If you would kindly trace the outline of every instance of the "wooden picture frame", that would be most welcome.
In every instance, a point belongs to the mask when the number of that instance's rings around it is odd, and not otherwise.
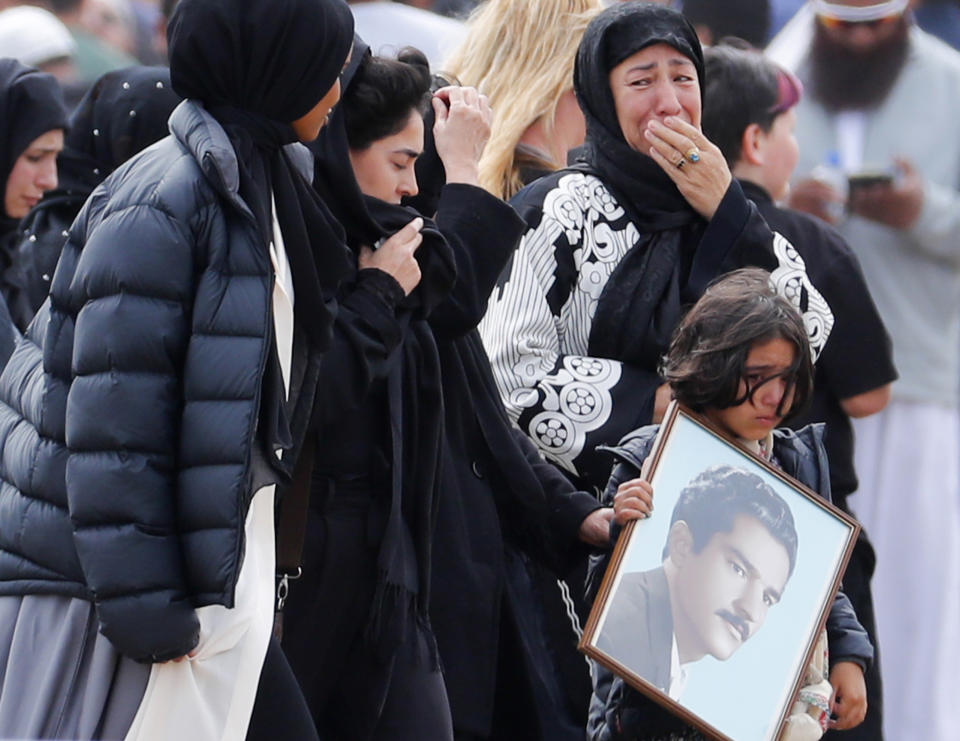
[[[648,518],[629,523],[620,534],[579,644],[580,650],[672,713],[717,741],[775,741],[781,737],[859,532],[859,524],[817,494],[739,444],[702,417],[675,402],[669,407],[644,467],[644,476],[654,487],[654,510]],[[744,496],[723,494],[734,490],[758,492],[762,515],[745,514]]]

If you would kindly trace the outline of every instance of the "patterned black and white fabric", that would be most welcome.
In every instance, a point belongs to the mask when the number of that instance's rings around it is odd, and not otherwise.
[[[611,284],[624,279],[620,266],[633,249],[643,250],[648,243],[609,188],[590,171],[570,169],[545,177],[519,192],[511,202],[530,226],[494,291],[480,330],[490,357],[497,385],[511,418],[532,438],[544,455],[586,485],[603,486],[611,463],[603,453],[594,453],[597,445],[615,443],[623,434],[650,421],[656,388],[662,383],[656,369],[618,358],[593,355],[590,342],[607,329],[593,325],[598,306]],[[710,257],[717,265],[711,278],[738,267],[753,265],[770,270],[772,283],[802,312],[816,356],[824,346],[834,322],[830,308],[808,279],[802,258],[785,238],[772,232],[734,182],[713,220],[704,226],[692,254],[681,254],[681,271],[689,275],[706,259],[700,254],[729,243],[726,254]],[[685,285],[679,292],[682,305],[663,315],[678,317],[698,296]],[[659,335],[668,338],[673,326],[660,327]]]

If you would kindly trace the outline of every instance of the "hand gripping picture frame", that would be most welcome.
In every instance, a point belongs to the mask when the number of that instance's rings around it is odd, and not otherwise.
[[[775,741],[784,737],[787,721],[813,656],[823,652],[822,630],[860,528],[856,521],[803,485],[730,438],[705,419],[675,402],[669,407],[643,470],[653,489],[654,508],[649,517],[628,523],[617,541],[579,644],[582,652],[709,737],[721,741]]]

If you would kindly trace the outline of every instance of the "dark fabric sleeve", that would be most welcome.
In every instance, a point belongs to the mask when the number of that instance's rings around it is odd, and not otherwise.
[[[13,318],[22,331],[37,311],[49,292],[52,278],[71,223],[82,205],[82,199],[59,199],[47,205],[43,204],[32,210],[23,223],[24,235],[17,249],[16,258],[21,266],[23,282],[23,291],[26,298],[26,312]]]
[[[697,300],[712,279],[733,270],[745,267],[759,267],[771,272],[771,280],[777,292],[789,300],[802,314],[814,355],[819,356],[829,339],[832,323],[829,304],[811,280],[803,260],[789,239],[770,225],[755,203],[747,199],[739,182],[733,180],[714,217],[708,224],[695,254],[685,292],[685,299],[691,302]],[[713,245],[722,245],[726,249],[715,249]]]
[[[708,223],[702,236],[692,264],[688,281],[688,290],[692,296],[699,297],[714,278],[737,267],[740,258],[735,248],[739,240],[758,245],[771,244],[772,233],[754,205],[746,198],[738,181],[733,179],[713,217]],[[725,251],[709,249],[709,245],[731,245],[731,249]]]
[[[68,382],[65,439],[69,449],[65,481],[76,546],[88,587],[94,592],[101,631],[123,654],[137,661],[164,661],[187,654],[199,641],[199,622],[186,588],[177,512],[179,432],[183,393],[183,365],[189,340],[193,290],[194,245],[191,229],[154,207],[140,206],[107,215],[88,236],[82,229],[66,243],[51,299],[51,314],[58,313],[57,324],[67,330],[46,340],[44,357],[71,357],[71,368],[44,365]],[[128,249],[135,239],[138,249]]]
[[[430,324],[439,335],[451,337],[461,336],[475,329],[486,311],[488,299],[505,264],[516,248],[526,225],[512,207],[479,187],[463,184],[450,184],[443,187],[437,211],[437,225],[454,252],[457,272],[457,280],[448,298],[429,318]]]
[[[388,274],[375,268],[358,271],[356,281],[343,291],[330,345],[320,360],[320,379],[315,402],[318,425],[323,426],[336,423],[342,416],[358,409],[362,406],[372,385],[387,376],[390,355],[401,343],[409,317],[407,313],[397,314],[396,306],[404,296],[399,284]]]
[[[568,479],[552,464],[544,460],[529,438],[520,430],[511,427],[511,433],[543,489],[547,508],[547,519],[545,531],[552,542],[549,551],[558,555],[558,564],[547,564],[559,574],[566,574],[577,562],[589,555],[590,547],[579,539],[579,528],[587,516],[603,506],[593,495],[575,489]]]
[[[0,370],[4,367],[12,354],[20,335],[7,309],[5,302],[0,301]]]
[[[826,625],[828,640],[829,658],[831,666],[841,661],[854,661],[865,671],[874,658],[874,650],[866,631],[860,623],[849,599],[842,591],[838,591],[831,606]]]
[[[852,603],[840,588],[835,596],[826,620],[829,655],[831,664],[844,660],[857,662],[864,670],[872,661],[874,653],[872,644],[865,630],[858,620]],[[779,449],[784,453],[793,452],[795,458],[784,470],[811,488],[827,501],[832,502],[828,460],[823,441],[824,424],[811,424],[796,432],[783,431],[784,438],[795,440],[794,446]]]
[[[625,437],[617,449],[606,449],[600,452],[617,461],[615,465],[600,499],[603,506],[611,507],[617,490],[622,483],[639,477],[642,464],[649,454],[654,442],[659,426],[648,426],[632,433]],[[610,527],[610,542],[608,549],[591,554],[586,577],[585,598],[588,604],[592,604],[598,592],[614,548],[623,528],[611,520]]]
[[[590,741],[610,741],[621,738],[619,717],[622,701],[624,683],[621,679],[597,664],[594,675],[593,690],[588,711],[587,731],[586,738]]]

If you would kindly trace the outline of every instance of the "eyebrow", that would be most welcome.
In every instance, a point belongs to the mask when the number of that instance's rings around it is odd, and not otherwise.
[[[743,369],[743,373],[752,372],[761,372],[774,370],[781,367],[775,364],[769,363],[765,364],[745,365]],[[789,370],[791,366],[785,366],[784,371]]]
[[[649,63],[637,65],[628,69],[627,73],[638,71],[649,71],[659,66],[659,61],[654,61]],[[694,66],[690,60],[684,57],[679,57],[668,60],[668,65],[673,67],[682,66]]]
[[[756,568],[749,559],[745,557],[743,553],[739,549],[734,546],[728,546],[734,555],[738,560],[742,561],[752,578],[756,578],[759,574]],[[781,593],[775,589],[771,588],[765,589],[765,594],[772,596],[776,602],[779,602],[781,598]]]
[[[418,158],[423,152],[407,148],[400,148],[402,149],[393,150],[392,154],[402,154],[414,159]]]

